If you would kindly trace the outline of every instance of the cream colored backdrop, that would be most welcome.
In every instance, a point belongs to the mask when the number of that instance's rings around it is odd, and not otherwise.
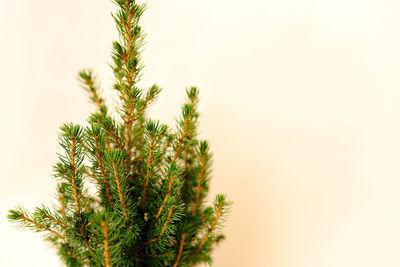
[[[171,124],[179,112],[186,86],[197,85],[201,90],[201,125],[202,137],[209,139],[214,151],[214,170],[211,195],[224,191],[235,203],[226,228],[227,239],[215,252],[215,266],[272,267],[400,267],[400,2],[393,0],[251,0],[247,1],[229,0],[151,0],[142,22],[148,35],[144,56],[145,67],[142,85],[156,83],[165,88],[151,115]],[[83,91],[79,89],[75,80],[77,69],[90,66],[96,70],[108,95],[111,90],[111,73],[106,63],[110,61],[110,45],[116,35],[110,13],[113,7],[108,0],[0,0],[0,137],[1,143],[0,166],[0,266],[60,266],[56,255],[35,233],[14,231],[5,218],[7,209],[19,203],[29,208],[44,202],[50,203],[55,184],[51,176],[51,167],[56,160],[58,126],[67,121],[83,123],[90,110]]]

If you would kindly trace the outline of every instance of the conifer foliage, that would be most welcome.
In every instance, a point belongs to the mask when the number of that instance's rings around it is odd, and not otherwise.
[[[119,96],[119,104],[113,111],[107,107],[92,71],[84,70],[79,73],[79,79],[97,110],[90,115],[86,127],[70,123],[62,125],[59,142],[64,152],[59,155],[59,161],[54,167],[54,175],[58,182],[57,191],[58,206],[53,209],[43,206],[38,207],[31,213],[20,207],[9,211],[8,218],[19,226],[45,233],[46,240],[58,248],[58,253],[67,266],[192,266],[202,262],[211,263],[211,252],[214,245],[224,238],[221,228],[231,204],[223,195],[217,195],[213,205],[207,207],[205,200],[209,189],[210,169],[212,158],[208,142],[199,140],[197,134],[198,116],[198,88],[192,87],[186,90],[187,98],[177,122],[177,130],[172,130],[168,126],[146,116],[146,110],[160,93],[160,88],[155,85],[146,90],[139,88],[137,84],[143,67],[140,55],[144,35],[138,21],[146,7],[133,0],[113,0],[118,9],[113,15],[119,34],[119,40],[113,43],[112,58],[112,69],[115,77],[113,86]],[[96,194],[88,194],[88,183],[96,184]]]

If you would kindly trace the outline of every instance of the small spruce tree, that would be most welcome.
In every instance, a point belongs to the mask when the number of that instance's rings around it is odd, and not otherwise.
[[[212,263],[211,252],[214,245],[224,238],[220,230],[226,214],[231,204],[223,195],[217,195],[213,205],[207,207],[205,200],[209,187],[211,156],[208,142],[197,139],[198,110],[198,89],[194,87],[187,89],[187,101],[182,107],[182,113],[177,122],[177,129],[173,132],[168,126],[146,116],[147,109],[160,93],[160,89],[156,84],[147,90],[140,89],[137,84],[143,67],[140,55],[144,34],[138,22],[146,6],[133,0],[113,0],[118,9],[113,15],[119,34],[119,41],[113,42],[112,59],[112,69],[115,77],[113,86],[119,96],[119,106],[114,109],[114,113],[107,107],[92,71],[86,70],[79,72],[79,79],[97,110],[90,115],[86,127],[70,123],[62,125],[59,142],[65,153],[59,155],[59,161],[54,167],[54,175],[58,182],[57,190],[58,206],[53,209],[43,205],[37,208],[31,213],[20,207],[9,211],[8,218],[19,226],[45,233],[45,239],[58,248],[58,253],[67,266],[192,266],[199,263]],[[96,184],[97,191],[95,195],[88,194],[88,183]]]

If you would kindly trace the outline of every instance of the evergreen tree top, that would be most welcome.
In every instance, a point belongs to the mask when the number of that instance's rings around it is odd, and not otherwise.
[[[207,206],[205,202],[209,187],[212,157],[207,140],[199,140],[197,135],[199,90],[193,86],[186,90],[187,99],[183,106],[175,131],[165,124],[147,117],[148,106],[155,101],[161,90],[156,84],[145,90],[137,85],[143,68],[140,54],[145,36],[138,22],[146,6],[133,0],[113,0],[118,9],[113,15],[120,38],[113,43],[111,67],[114,75],[113,88],[119,93],[119,105],[115,108],[116,116],[106,104],[92,70],[80,70],[78,78],[97,110],[89,116],[87,125],[82,126],[71,123],[64,124],[60,129],[59,143],[64,150],[54,168],[54,177],[58,180],[57,190],[58,206],[53,209],[43,205],[30,212],[20,207],[9,211],[8,218],[19,226],[45,233],[46,239],[58,248],[58,254],[67,266],[191,266],[201,262],[212,263],[210,254],[215,244],[224,238],[221,228],[231,205],[224,195],[217,195],[212,206]],[[89,184],[95,185],[97,190],[95,195],[88,194]]]

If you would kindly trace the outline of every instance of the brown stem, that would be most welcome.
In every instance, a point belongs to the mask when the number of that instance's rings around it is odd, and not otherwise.
[[[104,254],[106,262],[106,267],[110,267],[110,256],[109,252],[108,235],[108,229],[107,225],[105,221],[102,221],[101,224],[102,230],[103,228],[104,242]]]
[[[168,215],[168,216],[161,230],[159,235],[157,237],[150,240],[145,243],[145,245],[147,245],[156,241],[161,238],[165,231],[168,226],[170,220],[172,215],[174,205],[173,204],[169,210]]]
[[[121,148],[121,146],[120,142],[117,137],[116,134],[115,130],[112,124],[111,126],[111,133],[116,143],[117,148]]]
[[[42,229],[46,230],[52,233],[58,237],[58,238],[63,239],[65,238],[60,234],[56,232],[48,227],[35,221],[35,220],[28,218],[22,215],[20,215],[19,218],[20,219],[27,222],[31,223]]]
[[[71,150],[70,154],[71,162],[71,174],[72,172],[71,183],[72,183],[74,199],[76,207],[77,212],[79,213],[80,208],[79,203],[78,194],[75,182],[76,175],[75,170],[75,138],[73,138],[71,142],[70,149]]]
[[[98,97],[97,91],[92,80],[92,78],[91,76],[89,81],[87,81],[87,84],[91,90],[90,91],[92,92],[94,101],[97,105],[100,111],[101,107],[102,103],[101,103],[102,101],[99,96]]]
[[[59,225],[65,227],[67,227],[65,224],[60,221],[56,219],[51,216],[47,215],[49,214],[42,213],[41,215],[44,217],[48,218],[49,219]]]
[[[197,250],[200,250],[204,244],[208,239],[210,234],[211,234],[214,229],[216,225],[222,210],[223,202],[220,202],[218,205],[217,211],[213,219],[212,225],[210,227],[208,231],[205,235],[201,241]]]
[[[101,123],[100,119],[97,119],[97,123],[99,123],[108,134],[112,136],[115,141],[115,143],[117,147],[117,148],[121,148],[121,146],[120,142],[117,137],[116,134],[115,130],[112,124],[109,131],[108,129],[107,131],[107,127],[103,124]]]
[[[154,135],[150,137],[149,146],[149,153],[147,161],[147,165],[145,181],[143,192],[143,205],[146,201],[146,198],[148,187],[150,173],[150,169],[152,164],[153,158],[153,147]]]
[[[181,137],[177,148],[174,156],[173,162],[176,162],[177,158],[179,157],[180,151],[184,142],[184,141],[188,128],[189,121],[186,117],[185,121],[184,130]]]
[[[128,216],[125,203],[124,200],[122,192],[120,185],[120,180],[118,176],[116,165],[117,164],[113,161],[112,161],[114,173],[115,181],[116,179],[117,187],[121,204],[121,206],[123,210],[126,221],[128,222]]]
[[[192,114],[193,110],[193,108],[190,112],[190,114],[186,115],[185,120],[184,129],[182,134],[177,148],[174,157],[173,161],[175,162],[179,156],[180,152],[181,152],[182,146],[186,137],[187,134],[191,132],[191,129],[189,129],[189,125],[190,121],[189,119]]]
[[[84,239],[85,244],[88,249],[89,252],[92,257],[93,257],[93,253],[88,243],[87,239]]]
[[[130,6],[126,5],[126,11],[129,12],[127,19],[123,24],[125,28],[125,48],[127,55],[122,58],[125,62],[129,74],[127,78],[128,82],[127,88],[131,88],[134,83],[133,78],[136,69],[129,66],[128,62],[132,56],[133,49],[131,47],[136,35],[131,36],[131,25],[133,16],[133,12],[129,11]],[[132,132],[132,128],[133,120],[132,115],[134,108],[133,102],[135,98],[131,98],[129,102],[130,106],[125,123],[126,124],[125,133],[127,142],[126,146],[127,148],[129,160],[131,156]],[[123,98],[128,98],[125,94]]]
[[[60,212],[63,219],[65,219],[65,206],[64,208],[65,204],[64,195],[64,190],[61,189],[60,202],[61,208]]]
[[[201,169],[198,180],[199,179],[197,187],[196,196],[196,200],[194,204],[194,209],[193,207],[192,215],[194,216],[196,212],[199,205],[201,189],[202,189],[202,184],[204,176],[205,166],[205,159],[206,153],[204,150],[201,157]]]
[[[179,250],[173,266],[173,267],[177,267],[179,263],[180,259],[182,255],[183,247],[186,235],[188,234],[184,233],[181,236],[181,238]]]
[[[135,119],[133,116],[133,111],[135,110],[136,106],[134,105],[134,101],[136,98],[136,96],[129,100],[129,107],[130,105],[128,112],[126,116],[125,123],[125,131],[126,147],[128,154],[128,159],[131,160],[132,140],[132,126],[135,120]]]
[[[174,179],[173,171],[171,169],[169,184],[168,188],[168,192],[165,196],[163,202],[158,211],[156,217],[157,220],[161,214],[162,211],[164,207],[168,200],[170,194],[172,190],[172,187]]]
[[[105,193],[107,198],[111,204],[113,203],[110,191],[109,185],[107,181],[107,178],[105,170],[103,166],[102,158],[101,158],[100,154],[100,150],[98,140],[98,136],[94,136],[95,140],[95,142],[96,154],[98,163],[103,179],[104,184],[106,191]]]
[[[89,245],[88,240],[85,236],[85,230],[87,229],[85,229],[81,226],[79,230],[80,230],[80,233],[83,240],[91,256],[93,257],[93,253]],[[85,226],[85,227],[86,228],[88,225]]]
[[[79,194],[78,192],[78,197],[80,196],[83,201],[83,203],[87,212],[90,213],[91,209],[88,204],[88,200],[87,199],[82,193],[81,191]]]

